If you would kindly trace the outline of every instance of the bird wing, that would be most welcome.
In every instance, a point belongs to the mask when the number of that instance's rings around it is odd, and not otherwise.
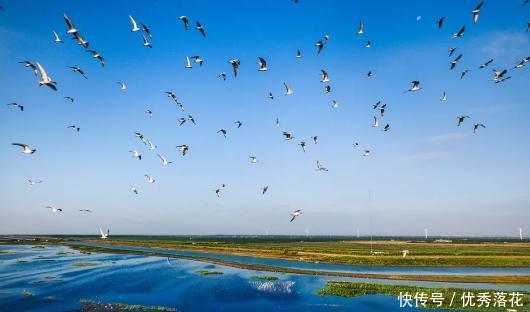
[[[130,14],[129,17],[129,18],[132,25],[134,29],[138,28],[137,25],[136,21],[134,19]]]
[[[37,66],[40,73],[42,77],[43,82],[44,81],[48,81],[49,79],[47,75],[45,70],[44,69],[40,64],[40,63],[37,62]]]

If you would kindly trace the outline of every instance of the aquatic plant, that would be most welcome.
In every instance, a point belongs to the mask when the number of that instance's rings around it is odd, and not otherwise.
[[[268,280],[272,281],[280,279],[279,278],[275,276],[253,276],[249,278],[252,280]]]
[[[91,267],[100,265],[102,263],[96,262],[75,262],[71,265],[77,267]]]
[[[165,307],[161,306],[150,306],[138,305],[119,303],[105,303],[87,300],[79,300],[82,307],[82,311],[132,311],[155,312],[174,312],[178,311],[174,308]]]
[[[216,271],[203,270],[199,270],[195,272],[198,274],[205,275],[222,275],[223,273],[224,272]]]

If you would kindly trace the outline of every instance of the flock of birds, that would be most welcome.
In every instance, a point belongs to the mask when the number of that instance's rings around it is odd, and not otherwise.
[[[65,34],[72,37],[88,53],[103,66],[105,66],[105,59],[100,53],[93,49],[89,49],[90,44],[81,34],[79,30],[68,16],[64,14],[64,19],[66,26]],[[38,62],[25,60],[18,62],[25,67],[30,69],[35,76],[39,77],[38,85],[47,87],[54,91],[58,91],[57,84],[48,74],[44,67]],[[138,24],[133,16],[129,15],[130,31],[141,35],[143,46],[153,48],[151,42],[153,35],[149,27],[143,23]],[[510,69],[493,69],[492,81],[497,84],[502,83],[510,79],[512,70],[517,70],[522,68],[530,62],[530,56],[519,61]],[[378,111],[379,116],[374,113],[372,127],[378,128],[387,108],[387,104],[378,101],[372,105],[374,111]],[[204,61],[199,55],[186,58],[184,67],[189,70],[195,65],[202,66]],[[324,85],[324,93],[331,93],[330,76],[326,70],[322,69],[320,73],[321,81]],[[140,132],[135,132],[134,135],[150,150],[154,150],[158,147]],[[185,110],[184,105],[173,91],[165,91],[167,96],[183,113]],[[317,55],[321,53],[330,39],[330,35],[325,35],[323,39],[316,41],[315,46]],[[25,143],[12,143],[13,146],[21,147],[22,153],[32,155],[38,150]],[[257,61],[257,70],[266,73],[269,69],[269,65],[264,57],[258,56]],[[482,0],[471,13],[472,23],[477,24],[484,2]],[[416,93],[422,91],[421,82],[415,79],[404,93]],[[241,61],[236,58],[227,61],[232,66],[233,78],[237,77]],[[178,119],[178,125],[182,126],[188,122],[196,125],[195,119],[190,113]],[[463,56],[461,53],[449,61],[449,70],[453,70],[457,67]],[[67,66],[70,70],[88,80],[88,78],[84,70],[78,66]],[[203,38],[207,38],[206,29],[200,22],[196,21],[195,28]],[[190,148],[186,143],[176,146],[181,156],[186,156]],[[461,26],[458,31],[452,34],[452,38],[457,39],[462,38],[466,31],[466,26]],[[178,17],[186,31],[190,29],[190,19],[186,16]],[[130,149],[131,157],[138,160],[142,160],[142,153],[137,149]],[[286,96],[290,95],[296,92],[287,82],[283,82]],[[57,44],[65,43],[57,31],[53,31],[53,41]],[[466,115],[457,116],[457,126],[461,127],[470,116]],[[223,184],[213,190],[216,197],[220,197],[227,185]],[[22,112],[24,111],[24,104],[14,102],[7,105]],[[317,159],[315,169],[319,172],[325,172],[329,170]],[[473,133],[477,133],[481,128],[486,128],[483,122],[475,122],[473,126]],[[282,134],[285,140],[289,141],[295,138],[292,132],[283,131]],[[157,155],[164,167],[173,163],[162,155]],[[292,212],[290,222],[301,216],[303,212],[299,209]],[[490,59],[478,66],[479,70],[490,66],[495,60]],[[362,19],[359,23],[357,34],[362,36],[365,32]],[[216,133],[226,138],[228,137],[228,129],[220,128]],[[443,29],[445,17],[440,17],[436,22],[438,29]],[[145,173],[146,182],[150,184],[155,183],[155,177]],[[50,205],[45,207],[58,214],[64,210]],[[297,143],[303,152],[306,152],[307,144],[304,140]],[[78,132],[82,129],[73,123],[66,128]],[[449,49],[449,58],[453,56],[458,49],[455,45]],[[224,81],[228,80],[228,75],[224,72],[219,72],[218,77]],[[109,229],[105,232],[100,228],[101,238],[105,240],[109,235]],[[252,164],[258,163],[258,157],[250,154],[249,159]],[[382,126],[382,132],[388,132],[391,128],[389,122]],[[132,183],[128,188],[135,194],[139,194],[138,189]],[[464,79],[470,70],[465,68],[460,74],[460,79]],[[42,181],[28,179],[29,184],[33,186],[42,183]],[[239,119],[233,123],[238,130],[244,125]],[[127,90],[127,85],[119,80],[118,85],[121,90]],[[367,158],[372,152],[368,149],[364,149],[362,155]],[[266,194],[270,186],[266,185],[261,187],[261,193]],[[149,118],[153,117],[153,111],[148,108],[145,112]],[[449,97],[444,91],[440,101],[446,101]],[[369,40],[365,43],[365,48],[371,48],[373,43]],[[301,50],[297,50],[295,56],[298,59],[302,58]],[[339,108],[339,103],[333,99],[332,108]],[[318,143],[318,136],[312,136],[313,145]],[[369,79],[375,75],[371,70],[366,75]],[[73,103],[75,99],[66,95],[65,99]],[[274,99],[274,95],[270,91],[267,98]],[[280,127],[280,122],[277,117],[275,127]],[[82,209],[81,212],[92,212],[88,209]],[[354,143],[353,148],[359,147],[359,143]],[[523,6],[527,4],[530,0],[524,0]],[[530,21],[526,30],[530,32]],[[0,11],[5,11],[4,7],[0,6]],[[297,0],[292,0],[297,4]]]

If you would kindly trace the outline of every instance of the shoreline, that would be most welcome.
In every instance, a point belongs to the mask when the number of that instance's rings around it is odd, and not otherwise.
[[[248,270],[282,273],[337,277],[379,279],[407,281],[440,282],[471,283],[485,283],[515,285],[526,285],[530,284],[530,276],[494,276],[472,275],[408,275],[388,274],[354,273],[317,270],[310,270],[294,268],[289,268],[251,264],[233,261],[222,260],[206,257],[199,257],[183,255],[175,255],[153,252],[142,251],[120,250],[102,247],[97,247],[81,245],[73,245],[66,243],[64,245],[72,249],[83,252],[94,252],[124,254],[132,254],[183,259],[196,261]]]

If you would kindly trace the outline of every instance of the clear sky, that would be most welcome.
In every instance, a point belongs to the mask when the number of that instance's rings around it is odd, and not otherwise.
[[[306,234],[355,234],[357,227],[363,236],[369,233],[389,235],[422,235],[425,227],[431,235],[517,235],[519,226],[530,232],[530,122],[530,67],[510,69],[524,57],[530,56],[530,33],[526,31],[530,6],[521,6],[523,0],[486,1],[474,26],[471,12],[479,1],[327,1],[301,0],[296,4],[289,1],[27,1],[1,0],[6,12],[0,12],[0,233],[71,233],[96,234],[101,226],[116,234],[265,234]],[[66,35],[65,12],[93,48],[106,58],[105,68]],[[18,61],[38,61],[58,84],[58,92],[37,85],[37,78]],[[142,45],[141,33],[131,33],[128,15],[147,25],[153,33],[152,50]],[[388,106],[379,128],[372,128],[373,103],[381,99]],[[454,71],[449,70],[448,49],[454,45],[464,55]],[[330,74],[332,93],[324,94],[319,74],[322,68]],[[510,80],[495,85],[492,68],[509,70]],[[133,135],[138,130],[159,147],[151,152]],[[185,69],[185,57],[200,54],[205,64]],[[182,114],[164,92],[172,89],[187,109]],[[12,142],[27,143],[38,150],[34,155],[24,155]],[[228,59],[241,59],[240,74],[234,79]],[[178,118],[192,114],[198,123],[178,127]],[[271,70],[258,73],[257,56],[265,57]],[[331,36],[319,56],[314,43],[327,35]],[[422,91],[405,93],[413,79],[421,81]],[[88,81],[65,67],[75,65],[85,70]],[[188,15],[191,28],[186,32],[178,16]],[[25,104],[24,113],[3,104],[12,102]],[[302,208],[302,216],[290,224],[290,212]],[[464,24],[467,30],[461,39],[450,38]],[[473,135],[473,123],[482,122],[488,127]],[[137,149],[144,155],[141,161],[131,158],[130,149]],[[194,27],[197,20],[206,27],[206,39]],[[189,144],[189,153],[183,157],[175,146]],[[459,128],[456,117],[462,114],[472,116]],[[164,168],[156,154],[160,153],[173,163]],[[316,159],[329,169],[327,173],[315,171]],[[292,95],[284,96],[283,81],[295,89]],[[285,142],[281,131],[293,132],[295,140]],[[65,44],[53,43],[53,30],[57,31]],[[59,214],[44,208],[49,204],[65,210]],[[356,35],[360,19],[364,22],[365,34]],[[447,17],[441,31],[435,24],[441,16]],[[495,61],[483,70],[477,67],[492,57]],[[143,174],[153,175],[157,182],[148,185]],[[297,144],[303,139],[309,145],[305,154]],[[368,205],[368,192],[372,193],[371,226]],[[73,123],[82,128],[78,134],[66,127]],[[228,130],[228,139],[216,133],[220,127]],[[43,184],[30,186],[26,179],[43,180]],[[213,190],[226,183],[220,199]],[[121,91],[116,81],[124,81],[129,89]],[[129,191],[129,183],[139,189],[139,196]],[[251,164],[248,156],[257,155],[259,164]],[[459,74],[463,69],[471,70],[462,81]],[[259,191],[264,184],[270,186],[265,196]],[[331,109],[332,99],[340,103],[339,109]],[[312,144],[311,136],[319,135],[318,145]],[[370,157],[362,157],[364,148],[372,151]],[[244,124],[239,130],[233,123],[238,119]],[[381,131],[386,122],[392,127],[388,132]],[[93,213],[78,213],[78,209],[92,209]],[[151,119],[145,113],[146,108],[155,112]],[[226,82],[216,76],[226,71]],[[439,101],[445,90],[449,100]],[[62,97],[75,97],[73,105]],[[372,48],[365,48],[366,40],[372,41]],[[298,48],[303,58],[294,58]],[[282,127],[274,127],[277,116]],[[275,100],[266,98],[270,90]]]

